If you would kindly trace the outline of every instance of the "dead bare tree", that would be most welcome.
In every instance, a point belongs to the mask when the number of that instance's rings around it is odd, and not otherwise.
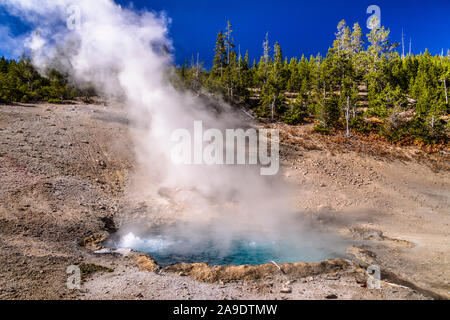
[[[269,54],[270,50],[269,43],[269,32],[266,33],[265,41],[263,42],[264,60],[264,85],[266,85],[267,81],[268,72]]]
[[[447,73],[443,75],[442,80],[444,88],[445,94],[446,102],[448,105],[448,96],[446,80],[447,80],[448,72]],[[441,57],[441,66],[443,63],[444,55],[444,51],[442,48]],[[450,52],[448,50],[447,54],[449,55]],[[450,59],[450,56],[447,57]]]
[[[411,58],[412,50],[412,38],[410,38],[409,49],[409,55]]]
[[[404,35],[404,31],[402,27],[402,59],[406,58],[405,57],[405,46]]]
[[[346,114],[346,136],[349,137],[350,137],[350,130],[349,126],[350,116],[350,98],[348,95],[347,99]]]
[[[449,103],[448,99],[448,95],[446,82],[446,78],[443,79],[443,80],[445,92],[446,101],[447,105]]]
[[[198,88],[196,89],[200,89],[201,86],[200,81],[200,72],[199,57],[199,53],[197,53],[196,71],[196,80]]]

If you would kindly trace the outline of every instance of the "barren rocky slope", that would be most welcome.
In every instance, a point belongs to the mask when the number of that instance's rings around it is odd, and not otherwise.
[[[364,148],[355,149],[355,145],[364,146],[364,141],[355,138],[346,144],[338,144],[327,138],[310,133],[310,125],[284,129],[282,155],[285,178],[297,186],[296,204],[302,213],[317,225],[342,233],[363,250],[352,249],[362,265],[374,263],[380,264],[386,280],[415,288],[385,285],[382,290],[366,289],[357,264],[341,270],[302,276],[288,276],[274,271],[261,279],[248,281],[234,280],[202,282],[189,277],[189,270],[157,273],[145,270],[137,264],[138,254],[96,254],[88,248],[97,246],[94,241],[114,232],[116,217],[138,210],[141,205],[128,197],[127,182],[136,168],[126,114],[119,106],[91,105],[70,105],[19,104],[0,107],[0,299],[66,299],[71,298],[94,299],[319,299],[326,298],[355,299],[418,299],[449,296],[450,287],[449,240],[450,176],[445,155],[420,156],[420,150],[404,148],[390,150],[388,154],[377,155]],[[66,267],[73,264],[84,266],[82,291],[69,291],[66,286]],[[400,159],[388,155],[405,153]]]

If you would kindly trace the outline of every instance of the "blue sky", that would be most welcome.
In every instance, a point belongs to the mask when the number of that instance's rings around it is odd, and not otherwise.
[[[328,0],[315,1],[291,0],[268,1],[262,0],[231,0],[223,1],[201,0],[184,1],[170,0],[133,0],[133,7],[159,11],[164,10],[172,20],[170,35],[174,42],[176,62],[180,64],[199,52],[201,60],[206,62],[207,67],[211,64],[216,35],[219,30],[225,28],[227,19],[232,22],[236,44],[240,44],[243,53],[248,49],[251,59],[258,59],[262,53],[262,44],[266,32],[269,32],[271,42],[277,41],[281,44],[284,54],[288,56],[299,56],[303,53],[308,56],[320,52],[324,54],[333,41],[337,23],[344,18],[350,26],[358,21],[366,34],[370,31],[365,27],[367,18],[366,10],[369,5],[376,4],[381,8],[382,24],[391,29],[391,40],[400,42],[403,27],[408,49],[410,36],[412,37],[413,53],[420,53],[427,48],[434,54],[440,53],[443,48],[445,53],[450,47],[450,0],[444,0],[375,0],[368,1],[364,0],[332,1]],[[18,19],[13,19],[0,10],[0,25],[7,25],[16,36],[27,29]],[[115,1],[129,7],[131,1],[124,0]],[[3,46],[0,41],[0,55],[4,54]]]

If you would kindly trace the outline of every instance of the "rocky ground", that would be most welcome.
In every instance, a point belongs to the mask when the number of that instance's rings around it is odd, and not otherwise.
[[[357,136],[350,139],[338,136],[326,137],[311,133],[311,125],[292,127],[282,126],[282,146],[283,174],[296,188],[296,206],[316,223],[353,241],[355,247],[349,249],[349,258],[344,267],[335,268],[336,261],[321,265],[282,265],[283,273],[273,265],[250,270],[246,268],[217,270],[204,266],[160,270],[151,263],[142,263],[142,255],[133,252],[124,254],[94,253],[99,241],[115,231],[118,217],[140,210],[140,205],[128,196],[127,182],[136,168],[126,113],[118,106],[72,104],[68,105],[18,104],[0,107],[0,299],[349,299],[415,299],[448,298],[450,294],[449,236],[450,180],[448,156],[436,150],[395,146],[379,141],[375,144]],[[367,289],[363,268],[371,264],[380,265],[383,281],[382,290]],[[83,282],[81,290],[68,290],[66,268],[74,264],[81,266]]]

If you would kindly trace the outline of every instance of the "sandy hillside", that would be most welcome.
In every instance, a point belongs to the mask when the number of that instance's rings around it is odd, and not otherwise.
[[[103,239],[115,231],[121,217],[147,213],[152,209],[130,196],[129,180],[136,170],[129,123],[121,106],[19,104],[0,107],[0,299],[206,299],[378,299],[422,299],[450,297],[449,228],[450,188],[449,157],[437,152],[428,153],[416,147],[394,147],[380,142],[374,147],[362,138],[342,139],[311,134],[311,125],[295,127],[282,127],[282,146],[283,174],[296,188],[295,202],[303,217],[315,227],[339,233],[356,247],[349,250],[349,260],[339,267],[328,264],[313,266],[282,266],[287,271],[284,275],[273,266],[253,270],[257,277],[239,280],[242,275],[248,275],[248,269],[214,271],[205,266],[163,271],[143,266],[138,253],[120,254],[96,254],[91,249],[97,249],[96,240]],[[369,264],[380,264],[385,283],[380,291],[365,288],[365,278],[361,268]],[[69,291],[66,286],[66,267],[73,264],[81,264],[83,272],[83,285],[80,291]],[[159,213],[154,219],[164,219],[164,213]],[[224,277],[208,278],[212,274]]]

